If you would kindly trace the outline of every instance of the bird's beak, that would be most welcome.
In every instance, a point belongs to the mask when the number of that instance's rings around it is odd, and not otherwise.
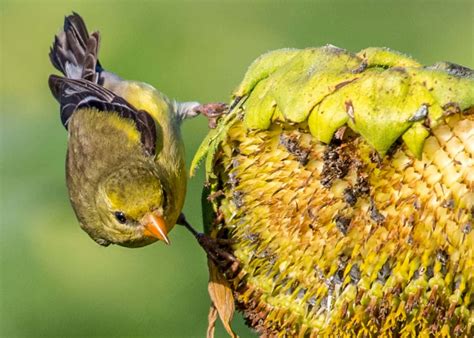
[[[156,238],[163,241],[167,244],[170,244],[170,240],[167,236],[167,229],[166,224],[162,216],[152,212],[149,212],[142,218],[141,223],[145,227],[144,234],[147,236]]]

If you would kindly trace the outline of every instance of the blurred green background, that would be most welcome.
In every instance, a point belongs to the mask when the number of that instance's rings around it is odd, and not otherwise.
[[[53,37],[62,26],[63,16],[74,10],[83,15],[90,30],[100,30],[102,37],[100,59],[104,66],[125,78],[146,81],[177,100],[227,101],[251,61],[266,51],[279,48],[317,46],[329,43],[354,51],[370,46],[387,46],[410,54],[425,64],[447,59],[473,68],[474,1],[317,1],[311,2],[254,1],[71,1],[12,1],[0,0],[1,53],[0,116],[1,120],[0,337],[56,337],[91,336],[170,337],[205,336],[208,308],[206,259],[191,236],[178,226],[171,234],[172,246],[157,244],[143,248],[99,247],[79,228],[68,201],[64,178],[64,161],[67,136],[59,121],[58,107],[47,88],[47,77],[53,70],[47,56]],[[189,161],[206,132],[207,124],[201,117],[185,124],[184,133]],[[190,184],[185,210],[191,222],[200,228],[200,192],[202,171]],[[242,337],[253,336],[238,315],[235,321],[236,330]],[[220,326],[216,337],[226,336]]]

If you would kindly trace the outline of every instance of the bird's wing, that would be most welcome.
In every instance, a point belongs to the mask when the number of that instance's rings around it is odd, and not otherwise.
[[[67,130],[69,121],[75,111],[82,108],[95,108],[100,111],[107,112],[114,112],[122,117],[133,121],[141,136],[141,142],[146,152],[151,156],[155,156],[157,137],[157,132],[155,123],[152,117],[145,110],[138,110],[121,97],[107,89],[89,81],[78,79],[72,79],[51,75],[49,78],[49,85],[53,95],[61,105],[61,121]]]
[[[62,72],[66,77],[74,79],[86,79],[97,84],[102,68],[97,58],[100,41],[100,37],[99,32],[95,32],[90,35],[82,18],[77,13],[73,13],[65,18],[63,31],[55,36],[55,40],[49,54],[50,59],[55,68]]]

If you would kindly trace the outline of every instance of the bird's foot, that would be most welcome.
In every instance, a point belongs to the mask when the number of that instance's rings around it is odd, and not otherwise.
[[[177,221],[177,224],[182,225],[188,229],[194,236],[197,240],[199,244],[205,251],[209,259],[211,259],[218,267],[224,271],[228,271],[234,274],[238,271],[239,263],[235,256],[230,252],[230,245],[234,242],[229,239],[212,238],[204,233],[197,232],[186,219],[184,215],[185,214],[181,214]]]
[[[231,253],[228,246],[231,241],[224,239],[215,239],[205,234],[201,233],[196,237],[198,241],[202,248],[206,251],[208,258],[212,260],[217,266],[225,271],[229,271],[233,273],[237,272],[239,265],[239,263],[235,256]]]
[[[204,115],[208,120],[208,124],[209,128],[213,129],[216,127],[218,119],[224,114],[228,111],[228,105],[223,103],[208,103],[206,104],[201,104],[193,108],[195,113]]]

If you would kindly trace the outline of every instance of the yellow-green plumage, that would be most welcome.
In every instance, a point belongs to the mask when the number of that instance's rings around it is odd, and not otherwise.
[[[122,81],[118,85],[112,84],[110,89],[125,99],[135,107],[145,111],[151,115],[155,122],[157,129],[157,136],[156,147],[157,155],[152,159],[157,169],[159,168],[159,177],[167,193],[167,198],[173,202],[168,207],[165,218],[169,226],[168,230],[172,229],[182,209],[186,193],[187,181],[187,174],[185,164],[185,157],[184,144],[182,138],[180,128],[181,121],[176,113],[176,104],[160,92],[148,84],[131,81]],[[133,201],[127,198],[128,203],[134,205]]]
[[[181,122],[179,118],[176,114],[176,103],[172,101],[163,94],[148,84],[131,81],[123,81],[118,86],[111,83],[111,90],[123,97],[135,107],[148,112],[156,122],[158,136],[156,145],[159,156],[155,157],[154,161],[162,170],[162,174],[169,185],[169,188],[174,187],[173,199],[176,199],[176,210],[173,210],[171,218],[176,220],[183,205],[186,191],[187,173],[186,173],[184,153],[184,145],[181,134],[180,127]]]
[[[140,246],[155,242],[154,238],[144,238],[140,229],[118,224],[113,215],[113,211],[121,211],[137,224],[148,211],[162,208],[168,231],[174,226],[183,206],[186,189],[186,173],[184,157],[184,148],[179,129],[179,121],[174,118],[171,105],[167,99],[152,87],[124,81],[118,93],[128,101],[135,103],[135,107],[150,112],[159,128],[157,144],[157,156],[151,157],[143,152],[140,136],[134,123],[115,114],[89,109],[75,112],[69,124],[69,135],[67,165],[67,181],[71,201],[82,227],[96,240],[129,246]],[[168,202],[164,205],[163,189],[166,193]],[[146,101],[140,101],[141,94],[149,99]]]
[[[238,307],[244,314],[250,326],[265,336],[451,336],[472,336],[474,329],[474,149],[474,116],[469,108],[474,105],[474,88],[471,70],[444,63],[427,70],[408,57],[386,50],[369,49],[356,55],[331,47],[319,49],[278,51],[260,58],[250,68],[236,95],[240,101],[214,132],[210,133],[196,159],[206,155],[207,179],[210,190],[209,198],[215,217],[208,230],[213,236],[233,239],[231,248],[240,265],[238,272],[221,270],[228,281]]]

